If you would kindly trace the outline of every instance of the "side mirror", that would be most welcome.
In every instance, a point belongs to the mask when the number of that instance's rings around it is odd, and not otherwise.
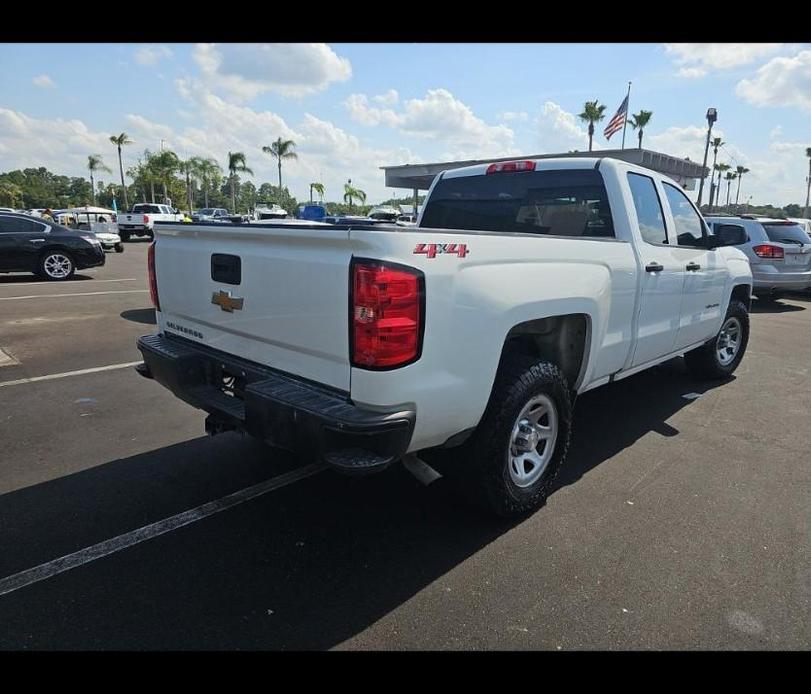
[[[748,241],[748,236],[743,226],[728,224],[715,225],[715,234],[712,238],[712,247],[735,246],[743,244]]]

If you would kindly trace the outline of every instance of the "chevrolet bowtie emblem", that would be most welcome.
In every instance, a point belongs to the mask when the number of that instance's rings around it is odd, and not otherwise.
[[[222,290],[212,293],[211,303],[220,306],[223,311],[232,312],[235,310],[242,310],[244,301],[244,298],[232,297],[230,293]]]

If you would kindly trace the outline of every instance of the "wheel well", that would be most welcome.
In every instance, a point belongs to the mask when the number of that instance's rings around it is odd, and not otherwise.
[[[525,321],[515,326],[508,332],[503,347],[499,367],[507,360],[517,354],[527,355],[556,364],[562,370],[572,390],[578,385],[585,362],[586,344],[590,323],[587,314],[570,314]]]
[[[734,286],[733,288],[730,301],[736,299],[743,302],[747,308],[747,310],[751,310],[751,286],[744,284]]]

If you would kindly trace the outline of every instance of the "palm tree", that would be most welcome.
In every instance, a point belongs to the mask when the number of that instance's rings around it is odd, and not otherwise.
[[[213,185],[214,188],[222,173],[222,169],[214,159],[208,158],[206,159],[200,159],[198,165],[198,174],[203,184],[204,200],[204,207],[209,208],[209,191]]]
[[[241,152],[233,152],[228,151],[228,167],[230,178],[230,182],[232,206],[233,213],[236,214],[236,207],[235,190],[236,178],[238,173],[246,173],[253,176],[253,171],[247,167],[245,154]]]
[[[293,151],[296,146],[295,142],[291,140],[282,140],[280,137],[270,145],[272,146],[263,146],[262,151],[267,154],[271,155],[277,159],[279,180],[279,193],[281,196],[282,190],[282,180],[281,171],[283,159],[298,159],[297,154]]]
[[[324,189],[324,185],[321,183],[315,182],[310,184],[310,203],[314,202],[313,201],[313,189],[317,192],[319,196],[319,200],[323,201]]]
[[[96,197],[94,173],[98,171],[104,171],[112,173],[112,170],[103,163],[102,155],[88,155],[88,167],[90,174],[92,198],[93,205],[96,205]]]
[[[175,172],[180,170],[181,161],[177,155],[171,150],[164,150],[159,153],[152,156],[149,162],[156,178],[163,185],[164,203],[168,198],[168,181],[172,179]]]
[[[809,157],[809,175],[807,181],[807,194],[804,214],[806,218],[808,218],[809,212],[809,198],[811,195],[811,146],[806,149],[806,156]]]
[[[111,143],[117,146],[122,189],[124,201],[124,208],[125,210],[129,209],[127,191],[124,177],[124,173],[122,159],[122,146],[134,143],[133,142],[124,131],[123,131],[119,136],[111,135],[109,139]]]
[[[639,129],[638,138],[639,144],[638,148],[642,149],[643,128],[647,126],[652,116],[652,111],[641,110],[638,114],[632,114],[631,118],[626,121],[631,125],[633,129]]]
[[[727,182],[727,191],[726,206],[729,207],[730,203],[730,192],[731,182],[737,178],[737,173],[729,171],[727,171],[724,178]]]
[[[739,195],[742,176],[751,170],[747,168],[739,165],[736,168],[736,170],[738,181],[735,204],[738,205]]]
[[[717,185],[715,191],[715,204],[720,207],[720,200],[721,192],[720,188],[721,184],[722,174],[725,174],[731,167],[730,165],[722,163],[723,164],[718,164],[714,167],[718,172]]]
[[[353,204],[353,199],[357,198],[363,204],[366,200],[366,192],[352,186],[350,178],[344,186],[344,193],[343,200],[348,203],[351,211]]]
[[[199,167],[202,160],[197,157],[192,157],[186,160],[178,162],[178,170],[185,175],[187,203],[189,214],[193,212],[193,190],[194,184],[199,177]]]
[[[718,148],[725,144],[720,137],[715,137],[711,142],[714,151],[713,164],[713,171],[717,170],[716,164]],[[713,206],[714,192],[714,173],[711,179],[710,195],[709,204],[709,208],[711,211]]]
[[[589,147],[589,151],[592,151],[592,145],[594,130],[594,124],[604,119],[605,105],[600,105],[596,99],[595,101],[585,101],[583,113],[578,114],[578,118],[583,121],[588,123]]]

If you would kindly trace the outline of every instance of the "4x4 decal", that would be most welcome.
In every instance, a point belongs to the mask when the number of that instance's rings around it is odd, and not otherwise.
[[[413,254],[425,254],[429,259],[434,258],[439,254],[449,254],[456,255],[460,258],[465,258],[469,251],[466,244],[458,244],[454,243],[444,244],[438,244],[432,243],[428,244],[422,243],[418,243],[414,249]]]

